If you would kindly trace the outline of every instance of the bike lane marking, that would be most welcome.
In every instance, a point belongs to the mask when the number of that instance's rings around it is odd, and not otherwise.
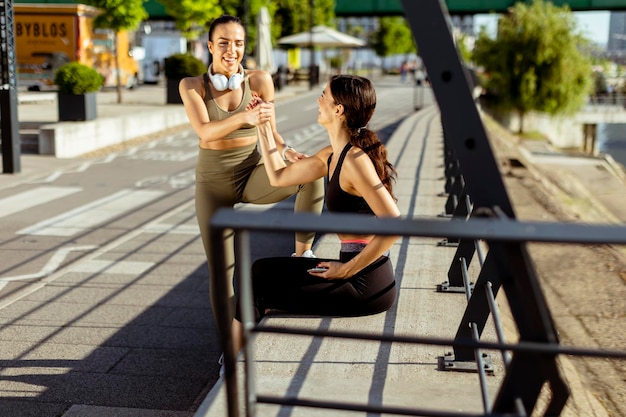
[[[0,218],[8,216],[13,214],[22,212],[30,208],[47,203],[54,200],[62,198],[83,190],[81,187],[64,187],[42,186],[7,197],[0,199]]]
[[[125,189],[111,195],[76,208],[67,212],[18,231],[17,234],[28,235],[69,236],[79,233],[87,229],[92,228],[124,213],[135,209],[154,200],[164,194],[164,191],[146,190],[135,190]]]

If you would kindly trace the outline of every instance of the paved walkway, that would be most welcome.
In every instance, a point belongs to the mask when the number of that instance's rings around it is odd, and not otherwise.
[[[389,407],[425,409],[443,413],[467,412],[479,414],[483,412],[478,377],[475,373],[437,371],[438,358],[445,356],[449,348],[406,344],[353,341],[260,333],[254,338],[255,384],[258,396],[273,397],[287,396],[302,399]],[[397,305],[386,313],[368,317],[352,318],[312,318],[273,316],[263,322],[269,326],[340,330],[381,334],[453,338],[465,308],[465,295],[436,293],[433,289],[447,279],[445,275],[455,253],[455,248],[440,246],[435,239],[417,238],[402,238],[391,251],[400,288]],[[389,155],[399,174],[396,190],[403,216],[434,218],[444,211],[445,198],[439,196],[444,186],[442,167],[442,134],[437,107],[430,106],[408,118],[399,126],[387,144]],[[584,190],[585,206],[612,216],[597,220],[621,222],[626,220],[622,212],[611,209],[626,201],[626,184],[602,158],[566,157],[544,143],[535,142],[516,144],[505,139],[498,146],[498,157],[506,159],[508,150],[510,161],[523,159],[523,163],[554,189]],[[575,367],[565,361],[563,371],[573,393],[563,416],[609,416],[597,399],[589,393]],[[225,381],[220,379],[194,417],[225,416]],[[259,416],[328,416],[328,410],[303,407],[289,409],[265,403],[257,405]],[[503,371],[502,360],[496,352],[492,356],[495,373],[487,381],[490,398],[497,392]],[[314,250],[322,257],[335,257],[340,244],[335,237],[325,236]],[[515,325],[508,314],[502,292],[498,299],[505,321],[505,329],[509,340],[515,340]],[[558,169],[572,169],[555,183],[545,175]],[[496,341],[493,324],[489,320],[482,340]],[[591,171],[595,174],[594,179],[603,183],[603,187],[593,187],[588,183]],[[332,416],[349,416],[355,413],[332,410]],[[244,377],[243,360],[238,370],[240,384]],[[601,204],[608,198],[613,204],[607,207]]]
[[[287,393],[308,396],[322,396],[326,399],[403,406],[416,405],[428,409],[480,412],[482,408],[476,374],[436,372],[437,357],[446,353],[449,349],[419,346],[399,346],[341,341],[299,340],[261,334],[257,339],[259,391],[268,395]],[[146,364],[133,362],[133,358],[106,346],[109,333],[95,330],[90,312],[118,295],[111,281],[92,281],[80,293],[65,294],[62,289],[74,287],[88,272],[74,271],[46,289],[57,293],[40,292],[26,299],[26,303],[0,307],[2,326],[0,332],[5,358],[22,351],[18,361],[5,362],[6,371],[0,371],[1,407],[13,416],[20,416],[20,408],[6,399],[11,391],[17,396],[44,395],[54,401],[80,396],[88,391],[104,389],[111,384],[133,384],[123,369],[139,369]],[[464,295],[434,293],[435,286],[445,280],[445,273],[454,253],[454,248],[438,246],[433,239],[401,239],[393,248],[392,255],[401,290],[397,305],[387,313],[359,319],[298,319],[303,325],[320,328],[388,330],[401,334],[450,337],[455,332],[464,308]],[[441,130],[436,108],[431,106],[407,118],[397,129],[388,143],[390,159],[399,171],[397,193],[401,210],[407,217],[436,216],[443,211],[445,199],[438,195],[443,189]],[[556,189],[560,186],[578,190],[587,203],[609,220],[624,223],[626,218],[620,208],[626,207],[626,184],[599,158],[568,159],[544,144],[524,143],[513,145],[515,158],[523,157],[526,164]],[[158,409],[158,393],[145,393],[145,398],[137,399],[136,408],[117,409],[108,407],[73,406],[63,417],[105,417],[190,417],[193,413]],[[60,167],[79,166],[83,161],[23,154],[21,173],[0,175],[0,190],[50,174]],[[144,88],[142,92],[125,92],[126,106],[117,105],[107,94],[108,103],[101,101],[99,115],[113,117],[141,108],[147,111],[164,103],[163,90]],[[112,380],[95,379],[87,386],[64,386],[62,376],[69,368],[76,372],[98,370],[117,365],[122,371]],[[50,101],[19,104],[20,121],[53,122]],[[196,416],[223,416],[223,385],[218,383],[201,404]],[[19,371],[20,367],[41,367],[39,382],[47,378],[49,386],[55,387],[42,394]],[[21,333],[43,322],[50,324],[51,333],[34,335],[36,346],[27,341],[8,343]],[[170,221],[180,231],[194,222],[191,206],[182,206]],[[142,308],[157,300],[160,294],[134,282],[122,284],[126,290],[136,285],[135,297],[144,297]],[[38,358],[50,356],[50,350],[73,345],[69,359],[55,363],[39,363]],[[160,321],[158,311],[136,317],[134,330],[148,331]],[[337,251],[338,241],[329,237],[321,240],[315,251],[322,256],[333,256]],[[203,285],[198,275],[181,263],[174,274],[191,277],[182,287]],[[133,311],[118,307],[97,320],[129,320]],[[188,301],[182,305],[175,292],[159,302],[161,307],[194,308]],[[597,404],[591,399],[579,406],[579,415],[603,415]],[[496,359],[496,374],[488,380],[491,395],[495,394],[502,371],[501,364]],[[193,374],[198,368],[191,358],[186,369],[168,370],[182,378]],[[93,352],[81,351],[79,341],[96,344],[100,339],[103,347]],[[183,255],[197,257],[200,244],[196,240]],[[282,97],[308,90],[305,85],[282,91]],[[329,415],[321,411],[306,409],[289,415]],[[62,325],[73,314],[79,314],[78,327]],[[279,415],[274,406],[263,406],[261,415]],[[169,270],[150,275],[157,282],[173,272]],[[277,317],[269,319],[276,324],[293,322],[294,318]],[[173,339],[161,341],[176,352],[176,335]],[[155,374],[149,378],[161,379],[165,390],[172,381]],[[154,359],[167,367],[168,358],[155,353]],[[202,349],[214,352],[218,347],[208,342]],[[125,333],[115,337],[127,337],[132,346],[133,334]],[[557,169],[567,171],[568,175],[558,179]],[[73,303],[85,311],[66,310]],[[181,401],[187,400],[188,392],[180,391]],[[175,317],[169,316],[171,327],[176,328]],[[488,322],[486,336],[491,337],[491,326]],[[207,331],[203,329],[178,329],[183,331]],[[106,279],[120,280],[119,273]],[[604,184],[589,183],[590,177]]]
[[[193,202],[193,169],[197,152],[197,138],[186,127],[176,132],[140,139],[131,146],[98,157],[62,159],[25,152],[21,156],[21,173],[0,175],[0,253],[0,414],[15,417],[79,416],[84,417],[189,417],[217,378],[219,349],[209,304],[206,261],[198,233]],[[164,106],[164,89],[148,87],[126,93],[124,106],[102,100],[113,97],[104,92],[99,107],[112,118],[128,113],[130,108],[141,108],[139,115]],[[81,220],[84,230],[68,238],[48,233],[18,233],[25,227],[54,218],[59,222]],[[54,122],[55,102],[44,95],[39,101],[19,105],[21,122]],[[154,204],[139,204],[141,213],[120,215],[124,199],[150,201]],[[43,203],[25,210],[14,210],[34,199]],[[60,197],[49,194],[58,190],[67,194]],[[86,226],[94,220],[99,224],[94,227]],[[181,104],[171,110],[183,111]],[[290,92],[281,92],[281,100]]]
[[[257,389],[259,395],[274,396],[288,395],[300,398],[392,407],[431,409],[439,411],[480,413],[482,409],[477,373],[441,372],[437,370],[437,359],[451,350],[443,347],[313,338],[260,333],[255,339]],[[340,330],[382,334],[453,338],[466,304],[464,295],[436,293],[435,288],[444,281],[456,248],[437,245],[437,238],[406,238],[399,240],[391,250],[399,289],[397,304],[388,312],[368,317],[338,318],[269,317],[264,323],[268,325]],[[395,191],[402,214],[409,217],[436,218],[444,209],[445,198],[437,195],[444,189],[441,123],[435,106],[431,106],[404,120],[387,143],[390,160],[399,172]],[[195,417],[224,416],[224,386],[221,378]],[[314,249],[318,256],[335,258],[340,244],[335,236],[325,236]],[[302,407],[291,410],[289,416],[349,416],[355,413]],[[259,405],[259,416],[281,416],[279,406]],[[495,377],[489,378],[491,394],[495,393],[503,372],[500,364]]]
[[[166,104],[166,91],[163,85],[145,85],[133,90],[124,90],[122,94],[122,103],[117,103],[117,92],[113,89],[107,89],[98,93],[97,119],[93,122],[105,126],[84,130],[84,140],[95,143],[101,143],[109,136],[117,134],[109,128],[123,119],[134,118],[141,124],[149,124],[154,135],[140,134],[127,141],[127,145],[156,136],[171,128],[164,118],[153,118],[153,114],[162,114],[165,110],[173,119],[185,121],[180,125],[187,125],[185,111],[182,105]],[[18,94],[18,105],[17,109],[22,146],[19,172],[14,175],[0,175],[0,188],[19,182],[42,173],[51,172],[60,168],[79,164],[76,158],[55,158],[50,155],[40,155],[38,140],[40,128],[58,125],[72,125],[74,130],[83,131],[82,126],[91,125],[91,122],[58,122],[57,98],[55,92],[29,92],[20,90]],[[309,90],[307,85],[302,83],[288,86],[276,93],[276,100],[283,100]],[[115,141],[122,143],[121,138]]]

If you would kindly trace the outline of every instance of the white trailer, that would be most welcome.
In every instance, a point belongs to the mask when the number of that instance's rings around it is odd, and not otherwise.
[[[154,32],[144,36],[142,42],[145,53],[144,58],[141,63],[143,71],[144,84],[156,84],[163,78],[164,64],[164,60],[171,55],[178,53],[185,53],[187,50],[187,40],[178,33],[154,33]]]

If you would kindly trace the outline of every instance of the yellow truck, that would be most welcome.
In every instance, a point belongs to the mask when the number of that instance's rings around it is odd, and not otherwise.
[[[119,56],[119,68],[122,86],[132,88],[139,83],[139,65],[132,56],[128,32],[117,32],[117,45],[114,45],[115,34],[110,30],[94,29],[93,20],[100,13],[99,9],[81,4],[14,4],[16,68],[18,86],[24,86],[31,90],[39,90],[47,88],[54,88],[54,73],[59,66],[67,62],[77,61],[94,68],[104,77],[104,86],[117,86],[115,54]]]

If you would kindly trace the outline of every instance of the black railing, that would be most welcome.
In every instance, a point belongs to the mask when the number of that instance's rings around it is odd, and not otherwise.
[[[597,94],[590,95],[586,105],[590,106],[613,106],[626,107],[626,94],[622,93],[595,93]]]
[[[546,242],[626,245],[626,227],[613,225],[589,225],[514,221],[504,216],[489,218],[472,217],[464,222],[441,219],[370,219],[342,214],[329,214],[322,216],[307,214],[286,214],[282,212],[244,213],[231,210],[220,210],[213,218],[211,223],[216,237],[213,255],[223,258],[224,248],[217,237],[233,230],[237,237],[238,262],[237,269],[241,271],[239,286],[241,293],[245,340],[250,340],[252,333],[258,332],[369,340],[398,343],[412,343],[442,346],[453,346],[459,356],[466,350],[470,362],[479,357],[478,366],[485,369],[483,350],[503,351],[505,374],[497,396],[492,404],[486,402],[486,387],[481,390],[485,407],[484,416],[508,415],[513,416],[530,415],[536,406],[541,389],[546,383],[551,389],[551,401],[543,416],[558,416],[567,400],[569,393],[557,367],[556,356],[564,355],[626,359],[626,352],[561,346],[554,331],[542,332],[553,321],[536,282],[528,279],[534,272],[520,263],[525,250],[525,242]],[[295,327],[255,325],[252,318],[249,233],[257,231],[288,232],[314,230],[320,233],[340,233],[361,234],[366,231],[373,234],[400,236],[416,236],[440,238],[454,236],[462,240],[482,240],[489,249],[480,274],[490,280],[478,278],[463,319],[469,329],[466,335],[452,339],[390,334],[378,334],[299,328]],[[309,400],[285,397],[257,396],[254,384],[252,343],[246,343],[244,349],[246,364],[246,389],[243,393],[239,387],[235,370],[236,358],[226,354],[226,392],[229,417],[238,417],[240,401],[245,397],[246,415],[253,416],[257,403],[336,409],[363,410],[418,416],[462,415],[466,416],[477,415],[470,413],[453,413],[410,407],[403,408]],[[494,280],[505,292],[519,331],[519,340],[514,343],[480,341],[481,328],[494,299]],[[222,334],[230,335],[230,323],[219,323]],[[478,314],[469,306],[473,303],[481,308]],[[230,341],[226,338],[224,349],[228,352]],[[223,261],[217,270],[226,273]],[[478,296],[485,302],[481,307],[476,300]],[[499,328],[496,333],[503,337],[503,332]],[[225,295],[226,288],[217,289]]]
[[[426,67],[439,108],[446,142],[447,201],[444,216],[434,219],[373,219],[343,214],[329,214],[322,216],[276,212],[254,213],[220,209],[211,220],[213,251],[217,272],[225,277],[223,235],[234,232],[237,240],[239,283],[244,329],[244,357],[246,361],[245,394],[239,388],[230,332],[232,323],[225,317],[218,323],[223,339],[226,369],[226,397],[229,417],[239,417],[241,399],[245,398],[246,416],[254,416],[258,403],[421,416],[465,416],[477,414],[448,412],[411,407],[388,407],[371,404],[355,404],[285,397],[258,396],[254,384],[252,343],[247,343],[254,332],[261,332],[382,341],[392,343],[412,343],[454,347],[454,364],[469,363],[479,373],[484,416],[526,416],[536,413],[542,389],[548,386],[551,396],[540,415],[556,416],[561,413],[569,396],[569,391],[561,376],[556,360],[558,355],[567,355],[626,359],[626,352],[561,346],[552,318],[526,247],[526,242],[543,242],[626,245],[626,226],[522,222],[517,220],[470,90],[466,71],[461,64],[446,19],[446,12],[439,0],[402,0],[404,9]],[[466,293],[467,306],[454,339],[423,337],[383,333],[379,334],[256,325],[252,318],[249,233],[254,231],[336,233],[438,238],[459,245],[448,272],[447,289],[457,288]],[[504,375],[494,400],[489,402],[485,381],[489,365],[486,350],[501,351],[505,366]],[[495,299],[501,289],[506,297],[510,314],[517,328],[516,343],[506,343]],[[232,308],[227,301],[227,280],[218,280],[215,290],[219,292],[217,309],[226,311]],[[490,315],[494,320],[497,342],[481,342],[481,336]],[[476,253],[480,271],[475,283],[471,283],[468,268]]]

